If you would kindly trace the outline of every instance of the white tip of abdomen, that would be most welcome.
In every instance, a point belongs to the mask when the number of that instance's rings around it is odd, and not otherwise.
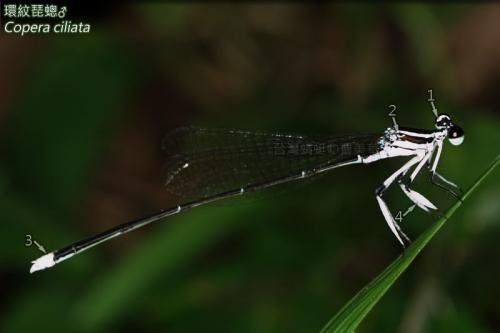
[[[42,256],[36,260],[32,261],[32,265],[30,269],[30,273],[34,273],[34,272],[48,268],[49,268],[55,265],[54,256],[52,252]]]

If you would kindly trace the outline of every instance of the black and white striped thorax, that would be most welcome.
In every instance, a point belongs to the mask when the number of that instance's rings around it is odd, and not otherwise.
[[[381,141],[384,147],[403,147],[414,150],[423,149],[434,146],[437,141],[442,141],[447,135],[447,130],[431,130],[417,129],[401,127],[397,130],[391,127],[386,130]]]
[[[378,141],[378,152],[369,156],[363,158],[363,164],[371,163],[382,159],[400,156],[425,155],[432,152],[447,136],[447,129],[437,130],[429,130],[400,127],[397,129],[394,127],[388,127]]]

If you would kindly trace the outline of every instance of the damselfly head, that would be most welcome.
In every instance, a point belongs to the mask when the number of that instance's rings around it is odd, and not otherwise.
[[[442,130],[447,130],[448,138],[451,144],[456,145],[460,145],[464,140],[464,132],[461,127],[458,126],[453,123],[450,116],[446,114],[442,113],[436,117],[435,125],[437,129]]]

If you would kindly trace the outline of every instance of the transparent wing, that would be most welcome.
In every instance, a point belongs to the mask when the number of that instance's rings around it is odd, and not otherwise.
[[[379,135],[372,135],[337,137],[316,137],[293,134],[262,132],[253,132],[230,129],[210,129],[191,127],[175,129],[163,139],[162,148],[166,156],[165,185],[168,191],[179,196],[192,199],[203,198],[253,185],[270,183],[279,179],[301,173],[303,171],[310,172],[327,165],[338,163],[355,158],[358,154],[363,156],[377,151]]]

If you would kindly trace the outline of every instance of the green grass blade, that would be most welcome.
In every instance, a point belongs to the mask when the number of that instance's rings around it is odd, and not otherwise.
[[[420,252],[444,224],[479,185],[492,171],[496,167],[500,164],[500,154],[484,172],[463,195],[463,201],[458,201],[446,211],[443,217],[424,231],[409,247],[380,274],[354,296],[322,329],[320,333],[341,332],[353,332],[365,317],[380,299],[412,262]]]

